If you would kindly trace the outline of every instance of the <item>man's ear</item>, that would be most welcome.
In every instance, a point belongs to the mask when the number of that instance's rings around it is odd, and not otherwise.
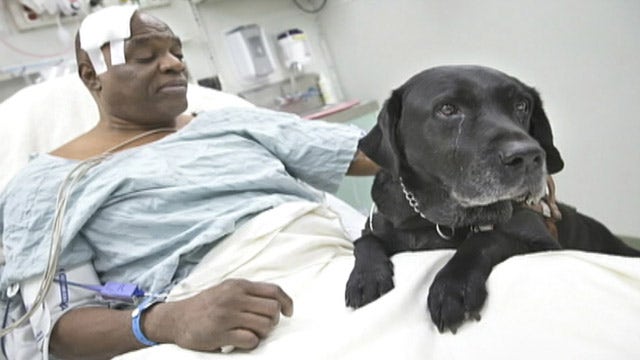
[[[530,135],[537,140],[546,153],[546,160],[547,170],[549,174],[553,174],[562,170],[564,166],[564,163],[559,152],[555,146],[553,140],[552,130],[548,119],[543,107],[540,96],[536,90],[532,89],[531,90],[534,100],[531,123],[529,131]]]
[[[393,90],[391,97],[385,103],[378,116],[377,123],[367,135],[360,140],[358,147],[363,152],[372,160],[382,168],[388,171],[397,177],[400,171],[400,161],[396,138],[396,128],[401,116],[402,110],[402,89]]]
[[[91,91],[99,91],[101,88],[101,83],[92,65],[89,63],[82,61],[78,66],[78,73],[80,78],[87,88]]]

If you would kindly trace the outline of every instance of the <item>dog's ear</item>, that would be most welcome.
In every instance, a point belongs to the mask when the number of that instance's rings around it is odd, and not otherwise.
[[[533,109],[531,123],[529,131],[530,135],[537,140],[546,153],[546,160],[547,170],[549,174],[553,174],[562,170],[564,166],[564,163],[557,148],[554,145],[552,132],[550,124],[546,114],[544,111],[540,96],[537,91],[532,89],[532,94],[534,97]]]
[[[396,128],[402,112],[402,91],[398,89],[393,91],[390,98],[386,100],[378,116],[377,123],[366,136],[361,139],[358,146],[366,155],[384,169],[390,172],[395,176],[399,175],[400,162],[398,150],[396,142]]]

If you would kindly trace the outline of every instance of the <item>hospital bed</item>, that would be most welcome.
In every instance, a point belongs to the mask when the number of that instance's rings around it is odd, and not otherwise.
[[[293,298],[295,303],[294,316],[281,322],[269,338],[252,352],[202,353],[185,350],[170,344],[163,344],[119,356],[121,360],[152,359],[376,359],[640,359],[640,259],[628,258],[574,251],[558,251],[513,257],[497,266],[488,281],[488,299],[481,313],[482,321],[469,321],[454,334],[438,332],[426,312],[426,299],[429,286],[436,273],[452,255],[452,250],[427,251],[394,255],[396,288],[375,302],[355,311],[344,307],[344,287],[353,263],[350,247],[338,246],[332,239],[316,239],[313,246],[294,246],[291,242],[265,240],[262,234],[244,232],[222,242],[206,259],[213,258],[217,261],[206,262],[173,291],[173,299],[190,296],[193,292],[231,277],[242,277],[279,283]],[[74,75],[25,88],[0,104],[0,190],[27,161],[31,153],[49,151],[92,127],[97,118],[97,110],[88,92]],[[191,84],[188,91],[189,111],[198,111],[228,106],[252,106],[240,98]],[[355,238],[366,218],[337,198],[327,194],[325,205],[294,211],[317,211],[324,214],[338,214],[336,218],[351,238]],[[242,263],[229,254],[244,253],[260,239],[265,245],[253,250],[251,262]],[[292,214],[285,211],[278,222],[257,218],[275,228],[289,226]],[[274,259],[281,259],[276,266],[270,266]]]

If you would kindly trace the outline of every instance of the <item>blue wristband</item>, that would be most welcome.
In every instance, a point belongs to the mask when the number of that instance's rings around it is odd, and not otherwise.
[[[144,300],[133,310],[131,314],[132,320],[132,330],[134,335],[139,342],[144,345],[149,346],[153,346],[159,344],[147,338],[143,332],[141,326],[141,319],[143,312],[153,305],[162,300],[161,298],[153,297],[149,297]]]

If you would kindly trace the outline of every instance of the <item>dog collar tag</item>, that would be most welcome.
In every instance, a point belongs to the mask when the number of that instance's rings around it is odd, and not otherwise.
[[[486,224],[488,225],[477,225],[471,226],[471,231],[475,233],[491,231],[494,229],[494,225],[490,224]]]

